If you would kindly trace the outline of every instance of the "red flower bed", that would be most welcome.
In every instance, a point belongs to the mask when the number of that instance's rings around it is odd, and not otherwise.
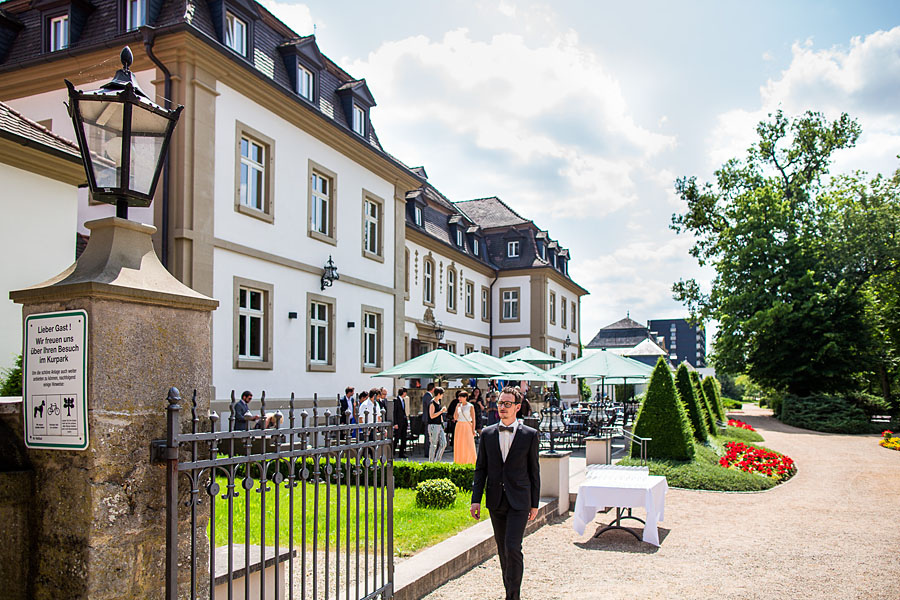
[[[753,427],[748,424],[738,420],[734,419],[729,419],[727,425],[744,429],[751,431],[756,431]]]
[[[796,468],[793,460],[784,455],[739,442],[729,442],[725,444],[726,454],[720,458],[719,463],[722,467],[738,469],[747,472],[756,473],[782,481],[795,474]]]

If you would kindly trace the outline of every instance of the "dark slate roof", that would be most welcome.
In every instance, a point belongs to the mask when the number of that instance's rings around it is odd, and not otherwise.
[[[645,340],[650,340],[657,343],[655,338],[647,327],[627,317],[601,329],[585,347],[590,348],[633,348]]]
[[[257,71],[263,77],[294,94],[294,86],[283,54],[291,45],[315,43],[314,36],[300,36],[255,0],[234,0],[233,4],[254,14],[252,47],[248,48],[248,57],[241,57],[220,43],[210,7],[216,3],[202,0],[147,0],[160,2],[159,14],[149,26],[168,31],[182,27],[193,32],[223,53],[224,59]],[[120,15],[121,0],[91,0],[92,11],[88,15],[79,37],[66,50],[55,53],[45,52],[41,26],[42,12],[29,0],[8,0],[0,5],[8,19],[0,24],[0,43],[5,35],[11,39],[6,49],[6,57],[0,56],[0,72],[90,51],[129,44],[136,50],[143,45],[141,31],[122,31]],[[317,71],[319,95],[317,109],[355,137],[337,92],[343,88],[368,95],[366,80],[353,77],[326,56],[319,53],[325,68]],[[379,151],[383,152],[370,115],[366,141]],[[11,18],[22,24],[21,29],[14,34],[6,24]],[[297,101],[309,106],[308,102],[297,96]]]
[[[75,143],[55,134],[41,125],[25,117],[4,103],[0,102],[0,137],[6,138],[21,144],[37,148],[77,163],[81,163],[80,151]]]
[[[461,201],[455,203],[460,209],[483,228],[488,229],[495,227],[503,227],[531,223],[522,217],[497,197],[484,198]]]

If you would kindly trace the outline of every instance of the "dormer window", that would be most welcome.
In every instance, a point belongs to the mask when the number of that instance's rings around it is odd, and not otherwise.
[[[297,93],[302,97],[311,102],[314,100],[314,77],[313,73],[302,65],[298,65],[297,80]]]
[[[520,241],[509,241],[507,244],[507,258],[515,258],[520,256]]]
[[[354,104],[352,111],[352,128],[354,132],[363,137],[366,135],[366,112],[358,105]]]
[[[539,255],[542,260],[546,261],[546,246],[542,243],[539,242],[537,245]]]
[[[422,227],[423,225],[423,211],[421,206],[415,205],[413,211],[414,209],[414,222],[417,226]]]
[[[246,56],[247,52],[247,23],[230,11],[226,11],[225,38],[225,44],[234,51],[242,56]]]
[[[474,256],[479,256],[480,246],[479,241],[477,238],[473,239],[472,248],[472,252]]]
[[[126,30],[131,31],[147,24],[147,4],[148,0],[125,0],[126,16]]]
[[[552,266],[555,268],[557,268],[557,256],[554,252],[552,255]]]
[[[464,238],[463,233],[460,229],[456,229],[456,245],[459,247],[463,247],[464,243]]]
[[[69,22],[68,15],[63,15],[54,17],[49,20],[49,51],[53,52],[65,49],[69,44]]]

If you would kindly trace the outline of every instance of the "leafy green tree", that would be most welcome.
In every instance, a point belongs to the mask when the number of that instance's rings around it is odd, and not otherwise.
[[[726,422],[726,417],[717,380],[711,376],[706,376],[701,383],[701,387],[717,418],[721,421]]]
[[[685,213],[673,216],[673,229],[696,237],[690,252],[701,265],[712,265],[717,272],[707,295],[694,280],[680,281],[673,288],[676,297],[687,305],[694,318],[719,321],[719,332],[715,343],[716,361],[720,371],[733,374],[746,373],[759,385],[806,396],[815,391],[843,391],[859,387],[859,374],[876,372],[887,360],[877,324],[866,318],[874,292],[869,284],[896,271],[900,248],[899,178],[867,180],[864,175],[829,178],[829,167],[835,152],[854,146],[860,134],[860,126],[845,113],[830,123],[820,114],[811,112],[790,120],[779,111],[757,126],[758,140],[748,149],[745,160],[731,159],[715,172],[715,183],[699,184],[694,176],[677,179],[676,190],[688,207]]]
[[[648,445],[647,457],[655,459],[666,460],[691,461],[694,456],[693,436],[689,419],[685,408],[678,395],[672,375],[666,362],[661,357],[651,375],[644,400],[639,410],[633,429],[634,436],[652,438]],[[632,444],[631,453],[632,457],[640,457],[640,451],[638,444]]]
[[[712,437],[718,437],[718,429],[716,423],[716,415],[707,397],[702,388],[701,382],[699,375],[696,371],[691,371],[689,375],[694,391],[706,420],[708,434]]]
[[[700,405],[700,401],[695,392],[693,383],[691,382],[690,371],[683,362],[678,368],[675,375],[675,380],[676,388],[682,401],[686,408],[691,424],[694,438],[701,443],[705,443],[709,441],[708,423],[705,412]]]
[[[20,353],[17,357],[13,367],[9,369],[0,369],[2,372],[2,380],[0,380],[0,396],[22,396],[22,365],[23,363],[22,356]]]

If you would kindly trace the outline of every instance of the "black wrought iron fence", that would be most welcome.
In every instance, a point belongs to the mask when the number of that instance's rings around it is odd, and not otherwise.
[[[171,388],[168,399],[167,439],[156,446],[156,454],[167,463],[167,533],[166,598],[207,598],[342,599],[392,598],[393,592],[393,505],[394,485],[391,446],[392,427],[379,408],[377,415],[358,415],[348,410],[342,425],[331,409],[321,410],[315,397],[312,409],[295,409],[294,395],[290,399],[287,418],[264,420],[270,427],[235,432],[233,394],[228,431],[219,431],[218,414],[209,414],[209,431],[201,431],[195,391],[191,404],[191,433],[181,432],[181,399],[177,389]]]

